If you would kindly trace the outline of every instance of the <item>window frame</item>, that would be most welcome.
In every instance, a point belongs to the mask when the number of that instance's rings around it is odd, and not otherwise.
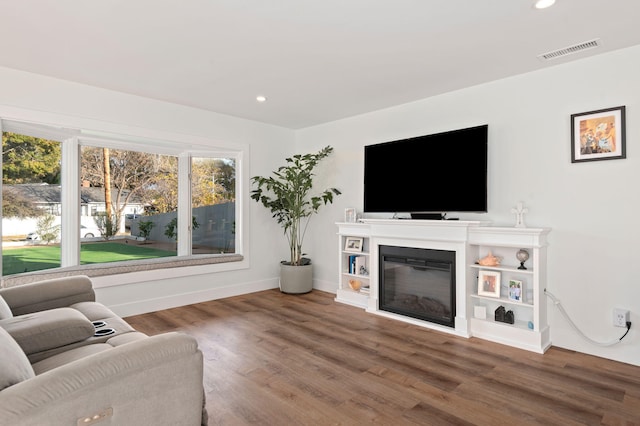
[[[180,135],[173,138],[155,136],[159,132],[147,131],[154,136],[127,134],[63,127],[0,117],[0,132],[13,132],[61,142],[61,211],[61,267],[2,277],[2,250],[0,246],[0,277],[4,283],[8,280],[19,282],[24,275],[26,281],[32,281],[31,276],[63,273],[67,270],[71,273],[91,272],[80,264],[80,213],[80,184],[74,186],[71,182],[79,182],[81,162],[81,146],[105,147],[110,149],[133,150],[156,154],[175,155],[178,159],[178,226],[181,233],[189,238],[179,238],[177,256],[168,257],[166,262],[158,261],[152,269],[162,269],[163,265],[183,260],[184,267],[194,265],[190,270],[172,271],[170,277],[249,268],[248,258],[244,253],[248,223],[248,215],[243,208],[244,197],[248,192],[249,179],[247,173],[248,146],[216,142],[210,139]],[[191,189],[190,168],[192,157],[234,158],[236,167],[236,188],[235,217],[236,223],[235,256],[228,256],[229,261],[221,261],[220,254],[204,254],[192,255],[191,220]],[[112,266],[114,271],[141,261],[130,261],[99,264],[104,269]],[[145,272],[136,272],[129,274],[133,280],[120,281],[117,285],[144,280]],[[211,258],[211,264],[202,264],[205,258]]]

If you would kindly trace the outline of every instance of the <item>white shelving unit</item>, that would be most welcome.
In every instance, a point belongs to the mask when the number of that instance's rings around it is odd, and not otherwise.
[[[470,331],[473,336],[540,353],[543,353],[551,346],[544,289],[546,284],[546,238],[549,228],[513,228],[479,227],[469,229],[469,241],[470,259],[478,260],[484,257],[490,252],[501,260],[500,265],[495,267],[482,266],[475,263],[468,265],[468,283]],[[478,295],[478,278],[482,271],[491,271],[500,272],[500,298]],[[508,299],[508,285],[510,280],[523,281],[521,302]],[[500,306],[504,306],[505,310],[514,312],[514,324],[495,321],[495,310]],[[516,252],[520,249],[526,249],[530,257],[525,263],[526,270],[519,269],[520,263],[516,258]],[[475,311],[477,307],[485,308],[486,318],[479,318]]]
[[[544,289],[546,285],[546,252],[548,228],[529,228],[491,227],[486,222],[468,221],[427,221],[380,219],[369,219],[358,223],[337,223],[338,230],[339,276],[335,301],[363,308],[368,312],[467,337],[476,337],[543,354],[551,345]],[[454,328],[444,327],[429,322],[383,312],[378,307],[378,245],[387,245],[456,251],[456,315]],[[478,276],[483,271],[500,272],[501,297],[490,297],[478,294]],[[521,302],[508,299],[508,284],[511,279],[521,281],[523,286]],[[495,311],[500,305],[514,312],[514,324],[495,321]],[[364,275],[349,269],[349,258],[357,254],[365,263],[368,274]],[[490,252],[501,259],[500,266],[487,267],[474,263]],[[525,263],[526,269],[518,269],[520,264],[515,255],[519,249],[528,250],[529,258]],[[351,250],[346,244],[348,238],[362,238],[362,250]],[[349,284],[349,280],[359,280],[363,287],[369,286],[370,292],[353,290]],[[476,314],[476,307],[484,308],[485,318]]]
[[[372,264],[370,257],[370,242],[368,226],[360,223],[338,223],[339,247],[338,246],[339,258],[339,285],[336,296],[337,301],[363,308],[366,308],[368,304],[370,285],[370,269]],[[363,275],[358,269],[350,273],[350,256],[359,256],[366,271]],[[355,250],[346,247],[347,239],[349,238],[362,239],[362,250]],[[352,280],[359,281],[361,286],[359,290],[355,290],[349,285]]]

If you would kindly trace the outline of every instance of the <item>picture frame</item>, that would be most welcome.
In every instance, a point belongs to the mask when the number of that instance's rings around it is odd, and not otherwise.
[[[590,111],[571,115],[571,162],[573,163],[626,158],[626,140],[625,105],[616,107]]]
[[[496,271],[483,271],[485,270],[479,272],[478,281],[478,295],[496,298],[500,298],[501,283],[500,279],[501,277],[501,273]]]
[[[363,238],[353,237],[349,236],[345,238],[345,246],[344,250],[346,251],[355,252],[362,252],[363,248]]]
[[[345,211],[345,217],[344,219],[346,223],[355,223],[357,220],[357,216],[356,209],[354,208],[346,208]]]
[[[508,299],[513,302],[522,303],[524,294],[523,282],[520,280],[510,279],[508,286]]]

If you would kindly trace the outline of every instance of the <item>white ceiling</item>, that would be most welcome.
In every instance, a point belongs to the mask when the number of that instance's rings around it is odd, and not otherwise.
[[[21,70],[291,128],[302,128],[412,101],[466,87],[640,44],[640,0],[557,0],[556,5],[543,11],[532,8],[533,0],[104,0],[0,0],[2,19],[0,26],[0,66]],[[599,38],[601,47],[544,62],[537,55]],[[261,105],[255,99],[259,93],[269,98]]]

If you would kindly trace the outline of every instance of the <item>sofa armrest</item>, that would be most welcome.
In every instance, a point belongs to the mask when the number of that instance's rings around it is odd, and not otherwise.
[[[51,309],[70,306],[75,303],[87,301],[95,301],[95,294],[90,278],[83,275],[51,279],[2,289],[0,289],[0,294],[12,310],[13,315],[21,315]]]
[[[82,341],[94,336],[95,328],[91,321],[79,311],[71,308],[57,308],[28,314],[16,316],[8,319],[0,320],[0,327],[4,328],[15,340],[27,356]]]
[[[203,406],[203,357],[193,337],[177,332],[171,332],[128,343],[58,367],[5,389],[0,394],[0,418],[4,424],[19,424],[25,426],[49,424],[55,418],[55,424],[66,425],[82,424],[83,420],[100,414],[111,419],[107,424],[115,424],[124,426],[162,424],[201,425]]]

